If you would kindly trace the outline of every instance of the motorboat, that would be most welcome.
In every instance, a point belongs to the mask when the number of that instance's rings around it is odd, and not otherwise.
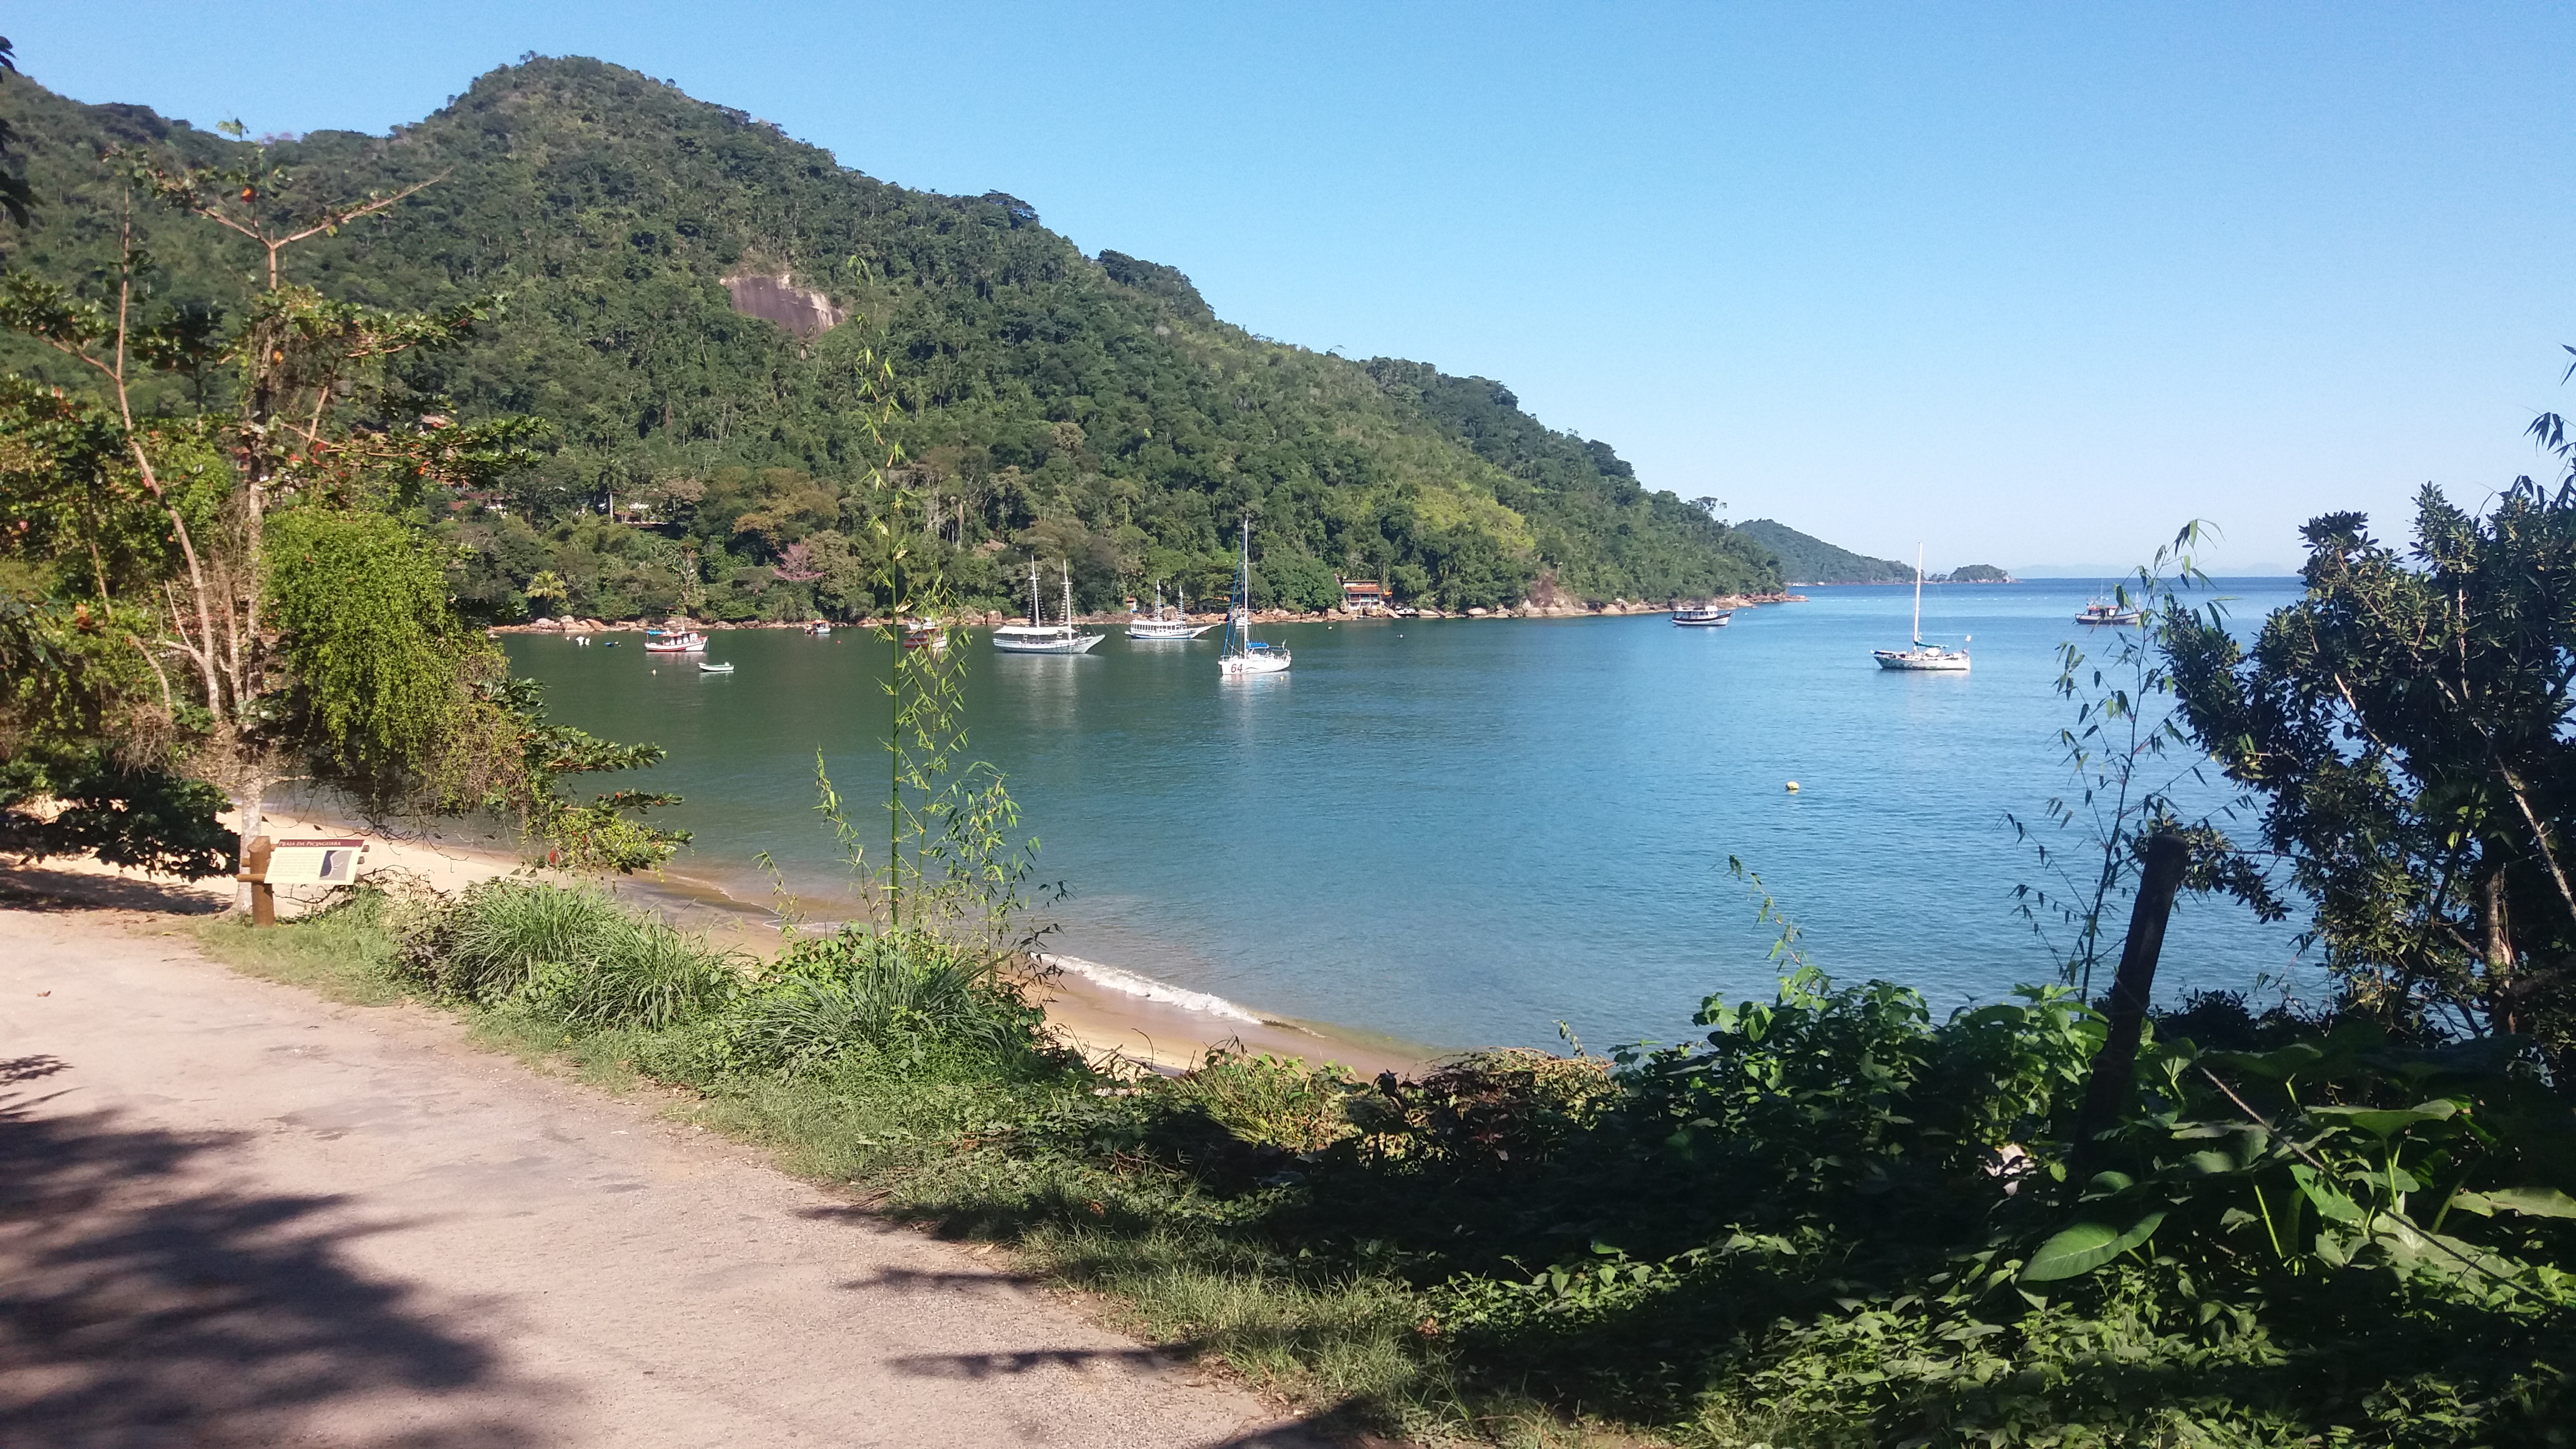
[[[1021,653],[1067,655],[1084,653],[1094,647],[1104,635],[1079,631],[1072,622],[1073,614],[1068,563],[1064,571],[1063,622],[1053,625],[1044,624],[1040,602],[1038,564],[1033,560],[1031,566],[1031,617],[1027,624],[1007,624],[995,628],[993,642],[996,651]]]
[[[1926,644],[1921,635],[1921,594],[1923,579],[1921,546],[1919,545],[1911,647],[1901,651],[1873,650],[1873,656],[1881,668],[1890,670],[1933,672],[1964,672],[1970,670],[1970,658],[1965,649],[1953,650],[1937,644]]]
[[[819,637],[828,637],[833,631],[833,627],[827,620],[817,619],[810,622],[805,628],[805,632],[809,635]]]
[[[1255,641],[1251,638],[1251,613],[1248,590],[1248,518],[1243,521],[1239,576],[1226,621],[1226,632],[1219,665],[1221,679],[1284,673],[1291,668],[1291,650]]]
[[[701,633],[691,630],[657,630],[648,630],[643,647],[648,653],[677,654],[700,652],[707,647],[706,637]]]
[[[713,663],[702,660],[698,662],[697,669],[703,674],[729,674],[735,671],[735,666],[732,662]]]
[[[2141,622],[2141,610],[2131,607],[2123,607],[2120,603],[2096,598],[2085,606],[2075,617],[2076,623],[2094,626],[2135,626]]]
[[[1127,630],[1128,638],[1138,641],[1185,641],[1194,639],[1216,625],[1191,623],[1186,616],[1186,595],[1182,593],[1178,609],[1167,609],[1156,584],[1154,612],[1150,615],[1133,615]]]
[[[949,642],[949,628],[945,622],[934,620],[904,620],[901,625],[902,645],[908,649],[929,649],[934,652],[945,651]]]
[[[1734,611],[1730,608],[1720,608],[1713,605],[1694,605],[1674,608],[1671,616],[1673,624],[1679,627],[1725,627],[1730,624]]]

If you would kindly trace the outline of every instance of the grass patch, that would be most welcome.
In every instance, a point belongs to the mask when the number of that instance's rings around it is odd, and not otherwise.
[[[393,918],[400,906],[382,893],[368,892],[309,918],[274,928],[255,928],[238,916],[219,916],[187,927],[206,953],[243,974],[307,989],[336,1002],[370,1006],[391,1004],[413,994],[395,975],[400,943]]]

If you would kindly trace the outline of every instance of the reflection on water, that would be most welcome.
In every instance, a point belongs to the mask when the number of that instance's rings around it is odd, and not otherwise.
[[[1971,674],[1889,673],[1868,652],[1905,639],[1910,590],[1814,589],[1812,603],[1739,612],[1730,629],[1676,629],[1659,616],[1555,621],[1459,620],[1280,626],[1297,662],[1290,674],[1220,682],[1216,640],[1138,645],[1115,633],[1083,657],[997,655],[976,635],[962,644],[972,754],[1007,770],[1048,881],[1066,884],[1054,948],[1302,1019],[1350,1022],[1433,1043],[1550,1042],[1561,1019],[1591,1042],[1683,1036],[1701,995],[1767,993],[1769,940],[1724,864],[1741,857],[1800,924],[1809,958],[1839,975],[1886,975],[1919,986],[1944,1008],[2050,974],[2050,957],[2012,913],[2011,887],[2038,875],[2002,815],[2031,817],[2066,784],[2052,735],[2068,712],[2049,690],[2084,584],[1935,589],[1925,600],[1928,638],[1974,634]],[[722,678],[532,635],[509,640],[519,667],[549,682],[558,716],[614,738],[655,740],[671,752],[650,783],[688,796],[673,821],[699,833],[688,870],[737,877],[742,895],[764,895],[748,864],[765,849],[806,889],[835,881],[830,838],[812,811],[812,762],[821,748],[865,832],[865,782],[883,778],[885,642],[868,634],[718,633],[709,654],[740,666]],[[2258,929],[2235,908],[2196,902],[2180,913],[2167,955],[2167,984],[2240,985],[2290,964],[2290,932]],[[2290,597],[2291,583],[2230,585],[2241,623]]]

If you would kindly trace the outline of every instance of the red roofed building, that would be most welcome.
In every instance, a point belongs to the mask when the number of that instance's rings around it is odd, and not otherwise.
[[[1384,613],[1388,602],[1384,585],[1376,581],[1344,579],[1340,581],[1343,595],[1343,607],[1348,612],[1356,614]]]

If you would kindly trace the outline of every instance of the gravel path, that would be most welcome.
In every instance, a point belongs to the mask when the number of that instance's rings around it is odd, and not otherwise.
[[[36,1446],[375,1445],[444,1449],[773,1445],[1316,1446],[1327,1442],[1245,1392],[1161,1359],[961,1248],[886,1224],[762,1166],[741,1148],[467,1046],[455,1023],[418,1008],[345,1008],[211,964],[163,918],[125,912],[0,909],[0,1445]]]

